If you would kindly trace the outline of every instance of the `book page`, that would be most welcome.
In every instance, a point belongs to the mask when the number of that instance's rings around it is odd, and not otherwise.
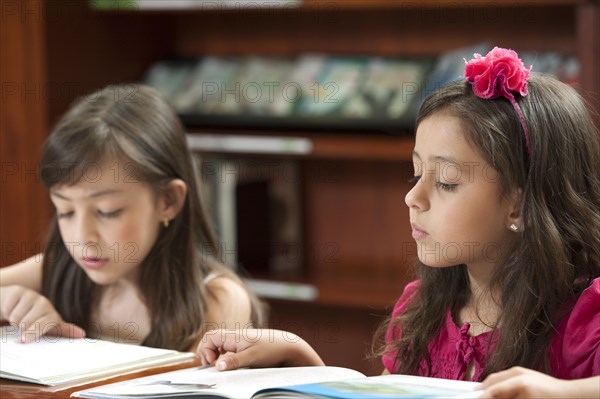
[[[214,367],[206,368],[199,367],[175,371],[98,387],[73,393],[73,397],[92,398],[126,398],[130,397],[153,398],[174,395],[194,394],[198,396],[202,394],[213,397],[236,398],[249,398],[258,390],[274,387],[361,377],[365,376],[354,370],[344,368],[326,367],[295,367],[281,368],[247,369],[219,372]]]
[[[434,398],[478,398],[482,391],[473,391],[479,383],[474,382],[450,380],[434,378],[400,375],[385,375],[375,377],[359,378],[336,381],[330,381],[264,390],[260,392],[254,399],[282,398],[282,397],[297,398],[322,397],[341,399],[361,399]]]
[[[42,336],[35,342],[24,344],[20,342],[20,331],[13,327],[1,327],[0,354],[0,377],[53,385],[89,378],[101,374],[115,374],[122,371],[147,365],[160,365],[174,358],[188,359],[193,357],[193,353],[185,353],[168,350],[85,338],[79,339],[60,337]]]

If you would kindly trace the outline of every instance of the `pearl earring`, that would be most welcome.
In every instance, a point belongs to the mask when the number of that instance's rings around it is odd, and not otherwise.
[[[513,223],[513,225],[512,223],[509,227],[513,232],[517,232],[518,231],[518,227],[517,225]]]
[[[163,220],[163,224],[164,228],[168,228],[169,226],[169,220],[166,216]]]

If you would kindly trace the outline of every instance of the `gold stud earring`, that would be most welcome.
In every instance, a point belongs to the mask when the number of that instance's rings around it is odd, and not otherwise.
[[[517,225],[513,223],[513,225],[512,223],[509,227],[513,232],[517,232],[518,231],[518,227]]]
[[[170,222],[168,218],[166,216],[163,220],[163,224],[164,228],[168,228],[169,226],[169,222]]]

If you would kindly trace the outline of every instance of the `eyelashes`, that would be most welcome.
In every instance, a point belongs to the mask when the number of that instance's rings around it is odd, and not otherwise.
[[[449,191],[450,192],[455,190],[457,186],[457,184],[449,184],[440,182],[436,182],[435,184],[437,188],[445,191]]]
[[[104,212],[98,211],[98,214],[103,217],[108,219],[117,217],[122,213],[123,209],[119,209],[111,212]]]
[[[445,191],[451,192],[457,189],[458,184],[454,184],[444,183],[437,181],[435,183],[435,187],[438,189]],[[413,185],[420,181],[422,176],[420,175],[416,175],[409,179],[408,182]]]
[[[57,218],[60,219],[68,218],[72,216],[73,214],[72,210],[71,212],[69,212],[57,213]]]
[[[100,217],[108,219],[115,218],[119,216],[120,216],[123,211],[123,209],[117,209],[117,210],[109,212],[107,212],[97,211],[97,213]],[[74,212],[72,211],[68,211],[70,212],[58,212],[57,214],[57,218],[60,219],[67,219],[73,216]]]

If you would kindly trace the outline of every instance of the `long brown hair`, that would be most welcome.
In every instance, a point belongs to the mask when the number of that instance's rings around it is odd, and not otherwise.
[[[498,329],[492,336],[497,341],[493,354],[489,353],[482,379],[491,373],[517,365],[549,371],[548,349],[558,320],[568,312],[573,299],[600,274],[600,149],[598,133],[582,100],[575,90],[551,77],[533,73],[529,81],[529,95],[518,100],[526,120],[532,141],[532,154],[528,156],[521,125],[512,105],[506,99],[484,100],[474,95],[470,85],[463,80],[450,83],[427,98],[421,106],[416,125],[439,111],[460,118],[467,139],[498,173],[501,190],[504,195],[515,189],[522,189],[521,212],[524,228],[502,265],[495,270],[492,279],[492,292],[499,292],[500,313],[495,325]],[[421,285],[405,313],[382,326],[378,336],[380,344],[389,328],[402,327],[401,340],[380,347],[379,354],[397,351],[396,364],[399,373],[414,374],[424,358],[431,374],[431,360],[428,354],[428,345],[440,331],[448,308],[455,318],[470,298],[469,278],[464,264],[446,268],[431,268],[417,261],[416,270]]]
[[[127,166],[128,175],[146,183],[159,194],[172,179],[182,179],[187,185],[187,194],[183,208],[166,229],[162,229],[154,245],[140,266],[140,291],[150,314],[151,330],[143,345],[185,350],[197,340],[205,319],[207,296],[216,294],[207,289],[203,281],[211,273],[228,276],[241,282],[233,272],[219,262],[219,249],[200,200],[197,168],[187,146],[185,131],[175,111],[155,89],[134,84],[109,86],[79,99],[58,123],[45,143],[41,163],[41,178],[46,187],[75,184],[84,177],[90,165],[98,165],[116,160]],[[53,304],[65,320],[84,327],[91,336],[97,334],[97,330],[90,322],[90,315],[99,298],[99,288],[75,262],[66,249],[55,218],[52,222],[43,262],[43,283],[42,292]],[[262,324],[262,310],[256,297],[249,292],[252,303],[252,323]]]

